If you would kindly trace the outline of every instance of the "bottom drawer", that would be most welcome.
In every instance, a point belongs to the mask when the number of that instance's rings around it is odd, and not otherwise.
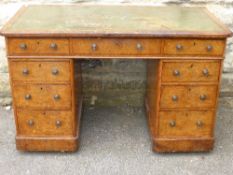
[[[212,136],[212,131],[213,129],[215,112],[213,111],[162,111],[160,112],[159,113],[159,136],[162,137],[170,138],[177,137],[187,137],[191,136],[192,137],[208,137]]]
[[[18,135],[35,136],[57,136],[72,135],[73,128],[72,119],[72,112],[70,111],[39,111],[21,110],[17,110],[17,115],[16,113],[18,125]]]

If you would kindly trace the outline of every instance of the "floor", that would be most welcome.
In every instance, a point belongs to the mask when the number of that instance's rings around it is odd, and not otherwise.
[[[31,175],[43,174],[56,175],[63,174],[71,175],[75,174],[82,175],[120,175],[145,175],[153,174],[172,175],[176,174],[181,175],[220,175],[221,174],[232,175],[233,173],[233,108],[229,107],[228,103],[222,103],[219,108],[219,111],[217,116],[216,139],[215,149],[211,152],[207,153],[186,153],[160,154],[152,152],[147,125],[143,108],[134,108],[125,106],[112,108],[88,108],[84,110],[81,132],[81,146],[78,152],[74,153],[32,153],[20,152],[15,149],[14,138],[15,131],[12,110],[0,108],[0,175]]]

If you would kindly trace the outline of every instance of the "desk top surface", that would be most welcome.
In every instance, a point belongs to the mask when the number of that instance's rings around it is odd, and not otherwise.
[[[35,5],[33,6],[27,6],[22,8],[4,27],[0,33],[4,35],[25,35],[36,36],[49,35],[70,36],[68,35],[77,36],[135,36],[139,35],[148,36],[194,36],[192,35],[203,37],[213,36],[216,37],[224,37],[229,36],[231,32],[204,8],[194,7],[196,8],[173,6],[164,7],[146,6],[100,5],[64,5],[60,6],[52,5]]]

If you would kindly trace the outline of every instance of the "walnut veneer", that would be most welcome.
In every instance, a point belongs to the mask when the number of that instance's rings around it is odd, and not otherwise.
[[[204,8],[136,6],[104,6],[82,5],[80,6],[33,6],[23,7],[4,27],[0,33],[6,37],[6,42],[16,127],[16,145],[18,150],[33,151],[76,151],[79,144],[79,133],[82,104],[81,66],[79,59],[93,58],[112,59],[147,59],[148,64],[147,71],[147,91],[145,103],[154,151],[161,152],[177,152],[208,151],[213,148],[215,119],[224,53],[226,45],[226,39],[232,33]]]

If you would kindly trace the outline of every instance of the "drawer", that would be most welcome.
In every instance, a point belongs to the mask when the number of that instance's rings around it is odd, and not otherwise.
[[[188,136],[197,137],[210,137],[214,134],[212,132],[214,125],[214,111],[163,111],[159,112],[159,136],[162,137],[172,138],[173,137],[190,137]]]
[[[162,71],[162,81],[165,82],[218,82],[219,80],[219,75],[220,71],[221,63],[220,61],[170,61],[168,62],[163,62]]]
[[[44,55],[69,55],[69,40],[67,39],[46,39],[34,38],[30,39],[22,38],[10,38],[6,41],[8,41],[8,54],[11,55],[37,55],[35,56]]]
[[[70,68],[71,66],[69,61],[35,61],[37,60],[30,61],[24,60],[26,61],[22,61],[19,59],[14,59],[9,61],[10,71],[11,73],[11,77],[14,82],[18,81],[23,82],[47,82],[45,83],[69,82],[70,80],[71,74],[71,70]]]
[[[16,117],[17,115],[18,133],[19,135],[34,136],[57,136],[68,135],[72,135],[73,128],[72,119],[72,112],[70,111],[42,111],[22,110],[17,110],[17,112]]]
[[[16,107],[23,108],[48,109],[70,109],[71,105],[71,86],[69,85],[47,85],[27,84],[14,84],[13,87],[13,92],[14,102],[16,106]]]
[[[178,86],[173,86],[169,85],[171,86],[162,86],[161,92],[160,107],[163,108],[209,108],[213,108],[216,106],[216,102],[217,90],[218,90],[217,85],[195,86],[182,86],[176,85]]]
[[[160,54],[160,48],[161,41],[158,39],[118,39],[112,38],[108,39],[100,38],[90,38],[88,39],[73,39],[72,42],[72,54],[84,56],[92,55],[93,56],[141,56],[139,55],[145,56],[156,55]]]
[[[171,55],[194,55],[213,56],[221,56],[224,54],[225,46],[225,40],[210,40],[190,39],[166,39],[164,42],[164,54]]]

